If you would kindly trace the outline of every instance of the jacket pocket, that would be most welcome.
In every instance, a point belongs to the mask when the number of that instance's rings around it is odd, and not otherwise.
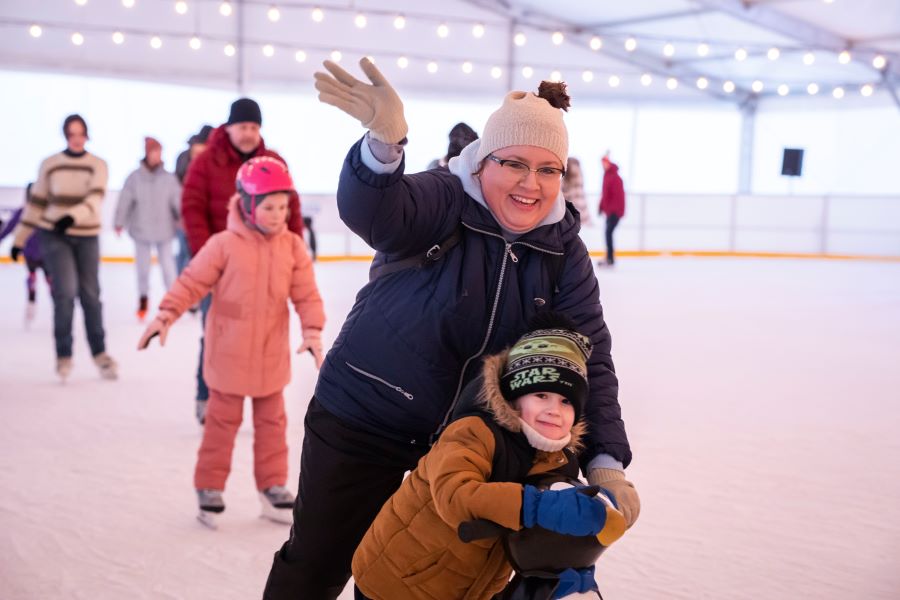
[[[408,400],[414,400],[414,395],[408,392],[401,387],[393,384],[378,376],[368,372],[346,361],[345,364],[351,369],[361,375],[382,385],[388,387],[401,394]]]
[[[430,580],[445,570],[446,563],[452,558],[452,554],[444,548],[415,562],[407,569],[405,574],[401,578],[404,583],[409,587],[414,587],[419,586]]]

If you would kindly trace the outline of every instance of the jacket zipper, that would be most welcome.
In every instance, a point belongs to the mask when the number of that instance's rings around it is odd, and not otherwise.
[[[498,238],[504,242],[505,249],[494,300],[487,330],[481,347],[476,354],[472,355],[466,360],[460,373],[457,388],[450,406],[439,428],[431,434],[429,442],[433,444],[442,430],[446,427],[458,401],[466,371],[471,361],[477,358],[485,351],[492,332],[503,284],[508,258],[514,263],[518,263],[518,258],[511,248],[516,244],[523,245],[536,250],[550,254],[563,255],[564,253],[546,250],[524,242],[507,242],[503,236],[492,232],[479,229],[462,222],[462,226],[482,234]]]
[[[364,376],[379,382],[384,385],[398,392],[404,396],[409,400],[414,400],[414,395],[406,391],[401,387],[393,384],[373,374],[363,370],[346,361],[345,364],[353,370]]]

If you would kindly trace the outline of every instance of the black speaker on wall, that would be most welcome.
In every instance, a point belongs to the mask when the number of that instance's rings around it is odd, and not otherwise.
[[[802,168],[804,149],[784,148],[783,153],[782,172],[780,173],[784,176],[794,176],[798,177],[802,175]]]

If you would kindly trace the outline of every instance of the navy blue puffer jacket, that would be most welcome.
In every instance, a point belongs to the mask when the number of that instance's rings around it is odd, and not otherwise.
[[[343,166],[337,196],[341,219],[380,254],[375,263],[424,253],[462,225],[462,240],[440,260],[424,269],[411,268],[379,277],[362,288],[321,370],[315,396],[328,411],[357,428],[416,444],[430,444],[447,424],[462,388],[480,372],[482,357],[502,350],[523,334],[529,319],[540,310],[554,309],[566,313],[595,346],[589,364],[589,398],[584,416],[590,426],[581,467],[598,454],[607,453],[627,466],[632,459],[617,398],[618,387],[610,352],[610,335],[603,319],[597,280],[586,248],[578,235],[581,220],[570,205],[562,221],[534,229],[509,243],[490,212],[464,192],[461,181],[446,169],[403,176],[403,165],[390,175],[376,174],[362,163],[358,142],[350,151]],[[565,255],[561,273],[553,280],[552,255]]]

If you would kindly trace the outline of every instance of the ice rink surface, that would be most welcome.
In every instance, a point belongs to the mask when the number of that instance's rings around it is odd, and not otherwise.
[[[620,399],[635,458],[627,472],[643,498],[641,520],[598,562],[598,577],[605,599],[897,599],[900,592],[900,263],[794,260],[647,258],[622,260],[614,271],[598,273],[620,384]],[[221,528],[215,533],[196,523],[192,471],[201,432],[194,419],[194,387],[199,319],[187,315],[173,327],[166,347],[139,353],[134,349],[142,329],[134,317],[136,289],[132,264],[103,264],[101,272],[108,350],[120,362],[120,381],[101,381],[87,352],[80,311],[76,311],[75,370],[64,386],[54,376],[51,303],[43,282],[39,289],[38,316],[29,329],[24,326],[24,266],[0,264],[0,501],[0,599],[259,599],[274,552],[288,535],[288,527],[261,520],[251,472],[252,430],[248,412],[237,442]],[[365,263],[320,263],[316,268],[329,318],[325,340],[333,339],[367,273]],[[315,371],[310,356],[294,356],[294,380],[286,392],[291,453],[289,486],[296,491],[303,414],[314,387]],[[154,271],[152,306],[160,297],[159,275]],[[291,343],[299,344],[299,329],[294,322]]]

